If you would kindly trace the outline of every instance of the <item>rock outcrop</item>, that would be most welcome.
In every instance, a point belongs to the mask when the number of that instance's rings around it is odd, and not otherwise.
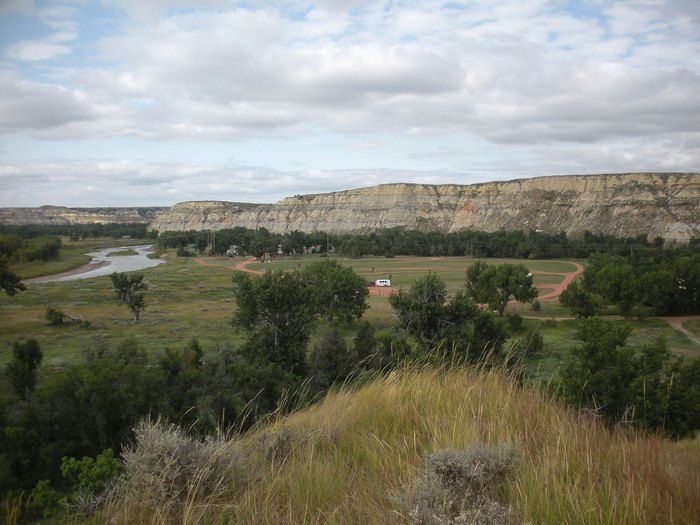
[[[59,206],[43,206],[38,208],[0,208],[0,224],[13,225],[60,225],[83,224],[107,224],[111,223],[128,224],[150,224],[158,214],[169,210],[169,208],[157,207],[131,208],[70,208]]]
[[[685,242],[692,237],[700,237],[700,174],[636,173],[617,175],[554,176],[470,185],[389,184],[329,193],[289,197],[268,206],[215,201],[178,203],[167,211],[158,213],[150,227],[162,231],[171,231],[232,228],[238,226],[249,228],[264,227],[277,234],[292,231],[326,231],[330,233],[364,232],[393,227],[450,232],[468,229],[485,231],[510,230],[538,231],[576,235],[585,231],[622,236],[644,235]]]
[[[150,228],[160,231],[213,230],[236,227],[255,228],[264,227],[275,234],[297,230],[336,233],[365,232],[392,227],[449,232],[465,230],[517,230],[578,235],[585,231],[622,236],[646,235],[651,239],[656,237],[683,242],[700,235],[700,173],[636,173],[609,175],[553,176],[468,185],[389,184],[329,193],[288,197],[274,204],[255,204],[220,201],[183,202],[168,208],[69,208],[46,206],[39,208],[0,208],[0,224],[148,223]]]

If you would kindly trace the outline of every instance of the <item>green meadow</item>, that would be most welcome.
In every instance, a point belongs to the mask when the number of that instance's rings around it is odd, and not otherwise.
[[[109,276],[65,282],[33,283],[14,297],[0,296],[0,365],[9,360],[10,346],[15,340],[37,338],[44,353],[44,366],[56,367],[81,361],[86,350],[117,342],[126,337],[136,338],[149,353],[159,353],[168,346],[182,347],[192,337],[198,338],[206,351],[219,345],[236,344],[241,340],[229,324],[234,307],[231,291],[231,275],[242,258],[210,257],[205,259],[206,266],[198,264],[196,258],[177,257],[171,252],[164,254],[167,263],[142,271],[150,288],[145,292],[147,306],[139,322],[132,322],[130,311],[116,302]],[[463,286],[466,269],[474,260],[466,258],[397,257],[393,258],[367,257],[359,259],[337,258],[342,264],[350,266],[367,281],[390,277],[394,287],[408,287],[427,272],[435,272],[446,282],[449,292],[453,294]],[[545,349],[528,363],[528,368],[540,379],[555,376],[560,362],[577,344],[573,337],[575,324],[568,310],[554,300],[541,302],[541,309],[535,312],[530,304],[510,304],[507,311],[527,316],[526,325],[539,327],[544,337]],[[665,337],[673,353],[685,356],[699,355],[700,347],[662,320],[632,321],[634,330],[628,342],[633,345],[643,345],[660,336]],[[509,262],[525,264],[534,274],[535,284],[547,286],[562,283],[562,273],[575,271],[574,262],[490,259],[489,263],[499,264]],[[396,320],[386,296],[369,296],[366,317],[381,332],[390,332]],[[250,270],[297,269],[317,260],[319,256],[292,256],[248,265]],[[84,253],[108,246],[120,246],[112,240],[71,246],[62,253],[62,272],[71,260],[74,267],[87,259],[78,257],[80,250]],[[89,327],[70,322],[62,326],[50,326],[44,318],[48,306],[62,311],[69,316],[89,322]],[[354,333],[352,326],[345,326],[342,332],[350,339]],[[698,322],[688,322],[687,328],[698,333]],[[42,273],[37,266],[30,266],[28,275]],[[57,269],[55,264],[43,266],[44,273]]]

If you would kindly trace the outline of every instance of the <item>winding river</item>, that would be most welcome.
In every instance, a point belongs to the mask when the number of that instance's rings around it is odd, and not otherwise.
[[[44,282],[67,281],[90,278],[106,275],[116,272],[128,272],[153,267],[166,261],[159,259],[149,259],[148,254],[152,250],[153,245],[141,245],[124,247],[108,248],[95,252],[87,253],[93,258],[89,264],[72,271],[30,279],[26,282]],[[110,253],[129,250],[130,248],[139,252],[134,255],[117,255],[109,256]]]

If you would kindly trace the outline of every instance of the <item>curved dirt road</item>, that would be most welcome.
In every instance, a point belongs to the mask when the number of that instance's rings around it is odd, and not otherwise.
[[[531,273],[536,274],[558,275],[565,276],[561,283],[552,285],[552,284],[535,285],[539,289],[541,288],[552,289],[552,291],[538,297],[537,300],[552,300],[558,298],[571,282],[575,278],[583,272],[584,268],[581,264],[567,261],[567,263],[572,264],[577,268],[574,272],[550,272],[534,271]]]
[[[261,270],[253,270],[246,267],[257,260],[255,257],[251,257],[236,264],[237,265],[224,266],[222,267],[236,270],[254,274],[257,275],[261,275],[265,272]],[[201,258],[194,258],[195,263],[201,266],[219,266],[217,265],[211,265]]]

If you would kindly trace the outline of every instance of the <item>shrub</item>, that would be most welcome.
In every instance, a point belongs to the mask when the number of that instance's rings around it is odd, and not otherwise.
[[[521,315],[517,313],[509,313],[506,317],[508,325],[509,330],[511,334],[519,333],[522,331],[523,319]]]
[[[517,347],[521,352],[524,357],[529,357],[541,351],[544,346],[544,342],[543,337],[538,330],[528,330],[520,337],[516,343]]]
[[[55,309],[51,307],[47,307],[45,315],[45,319],[49,322],[50,325],[54,326],[58,326],[63,324],[65,319],[65,315],[62,311]]]
[[[497,492],[515,465],[516,454],[512,448],[502,446],[492,447],[478,443],[466,450],[446,449],[439,450],[426,457],[425,466],[419,473],[414,487],[403,497],[398,499],[403,506],[409,508],[408,516],[413,524],[417,525],[482,523],[487,524],[510,524],[515,522],[508,507],[496,501]]]
[[[256,440],[257,444],[257,448],[265,459],[269,460],[272,464],[281,465],[289,457],[296,439],[294,433],[287,427],[275,425],[270,428],[265,430],[258,435]]]
[[[214,497],[229,486],[226,481],[241,469],[243,456],[239,449],[230,445],[221,435],[209,436],[202,441],[190,437],[176,425],[157,421],[144,420],[135,427],[135,444],[122,450],[124,474],[114,489],[116,496],[128,499],[132,502],[165,509],[203,497]]]
[[[60,509],[60,498],[57,492],[53,488],[48,480],[40,480],[32,490],[28,503],[28,510],[35,516],[43,518],[48,518],[56,514]]]

